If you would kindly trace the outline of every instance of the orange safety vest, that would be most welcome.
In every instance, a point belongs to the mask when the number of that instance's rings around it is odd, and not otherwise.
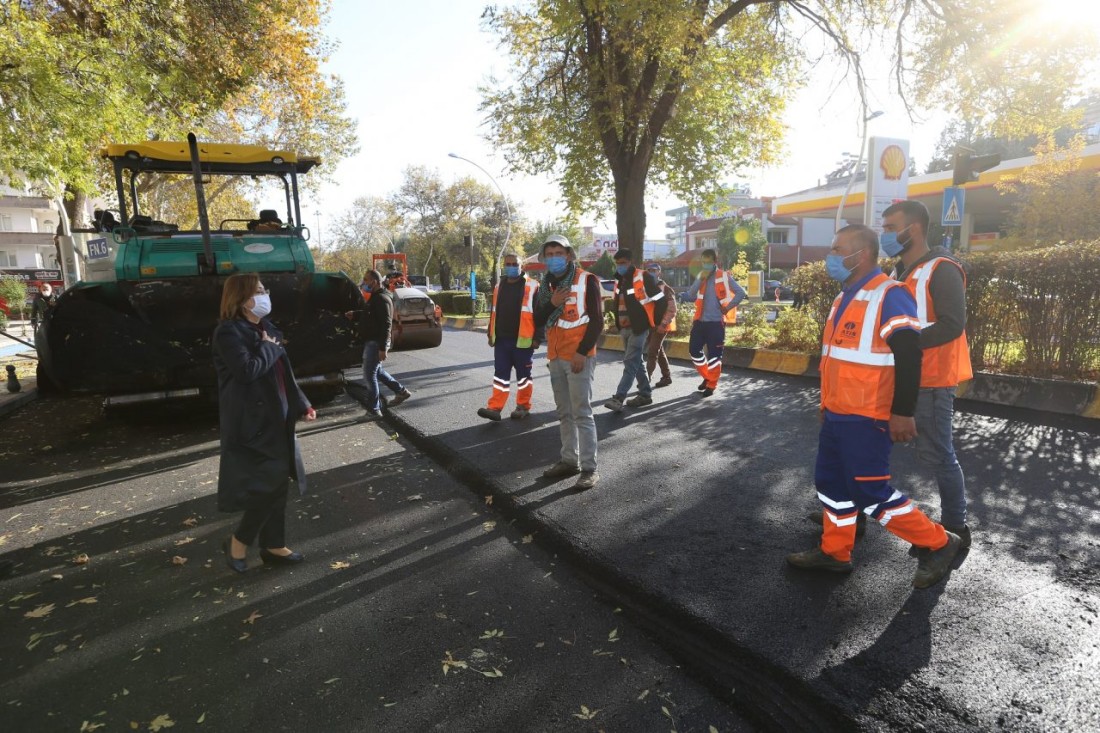
[[[571,292],[558,319],[554,325],[547,328],[547,359],[571,359],[578,349],[591,318],[603,318],[601,313],[591,314],[587,313],[586,290],[590,274],[577,266],[574,280],[570,287]],[[584,356],[594,356],[596,352],[595,346]]]
[[[734,298],[733,290],[729,283],[727,271],[716,269],[715,274],[715,292],[721,308],[725,310]],[[706,285],[708,278],[702,278],[695,302],[694,322],[701,320],[704,309],[704,297]],[[735,306],[725,313],[724,322],[728,324],[736,324],[737,310]]]
[[[527,348],[532,345],[535,332],[534,313],[534,302],[539,286],[537,281],[524,277],[524,294],[521,302],[519,330],[517,340],[517,348]],[[496,338],[495,328],[496,322],[497,302],[500,283],[494,287],[488,332],[490,344],[495,344]]]
[[[973,375],[965,329],[960,336],[944,345],[923,349],[921,384],[923,388],[957,387],[960,382],[971,379]],[[915,267],[905,275],[903,282],[916,299],[918,316],[922,328],[933,324],[937,321],[930,285],[933,271],[944,262],[959,268],[962,273],[965,287],[965,274],[958,262],[946,257],[937,257]]]
[[[889,420],[894,392],[894,357],[885,338],[899,325],[919,326],[915,318],[900,316],[885,324],[881,323],[882,307],[886,294],[891,288],[904,286],[881,272],[868,281],[852,299],[844,311],[841,325],[835,322],[843,293],[835,299],[825,326],[820,366],[821,382],[821,407],[836,414],[859,415],[879,420]]]
[[[656,296],[650,297],[646,292],[644,284],[644,271],[635,268],[632,284],[633,296],[643,307],[647,315],[650,329],[655,326],[655,302],[663,298],[665,294],[663,290]],[[627,293],[620,292],[618,279],[615,280],[614,297],[617,304],[620,326],[629,328],[630,322],[625,300]]]

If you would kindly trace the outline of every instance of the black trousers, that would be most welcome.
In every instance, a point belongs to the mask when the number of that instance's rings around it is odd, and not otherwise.
[[[278,549],[286,546],[285,523],[285,515],[288,493],[288,482],[284,482],[279,489],[271,493],[249,495],[247,507],[234,534],[237,540],[250,547],[258,538],[260,549]]]

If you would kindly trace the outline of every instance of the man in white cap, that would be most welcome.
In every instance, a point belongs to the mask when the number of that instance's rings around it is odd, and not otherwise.
[[[567,238],[561,235],[552,235],[542,244],[541,257],[547,268],[547,274],[536,299],[535,326],[545,329],[548,363],[562,440],[561,459],[543,473],[543,478],[558,479],[580,474],[573,488],[579,490],[591,489],[600,480],[596,471],[597,449],[597,434],[591,402],[596,361],[596,343],[603,327],[601,287],[598,278],[580,268]]]

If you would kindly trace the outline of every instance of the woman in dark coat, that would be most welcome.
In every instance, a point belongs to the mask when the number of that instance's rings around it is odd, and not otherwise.
[[[306,478],[294,431],[295,423],[302,417],[311,422],[317,415],[297,384],[283,346],[281,333],[266,317],[271,311],[270,297],[257,274],[239,274],[228,277],[223,290],[220,312],[221,320],[213,335],[214,362],[218,377],[221,451],[218,487],[218,509],[223,512],[245,512],[234,534],[222,544],[228,566],[238,573],[247,571],[246,550],[258,537],[262,562],[273,564],[291,564],[303,561],[303,556],[285,547],[285,512],[290,478],[294,478],[300,491],[304,493]]]

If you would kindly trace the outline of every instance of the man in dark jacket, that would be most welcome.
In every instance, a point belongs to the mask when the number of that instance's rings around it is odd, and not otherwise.
[[[359,418],[359,422],[374,420],[381,416],[381,401],[379,381],[396,394],[388,404],[391,408],[400,404],[411,396],[411,392],[403,386],[381,366],[391,346],[391,334],[394,307],[391,293],[382,287],[382,277],[377,270],[369,270],[364,277],[364,283],[371,295],[360,311],[347,311],[346,316],[350,319],[358,318],[360,333],[365,342],[363,356],[363,383],[348,382],[345,387],[349,395],[363,406],[367,413]]]
[[[651,330],[661,323],[668,305],[664,292],[653,275],[634,266],[631,250],[619,249],[614,256],[617,277],[615,290],[616,326],[622,336],[624,348],[623,374],[615,394],[603,405],[614,412],[621,412],[625,404],[636,408],[652,404],[652,388],[643,361],[644,347]],[[630,400],[625,398],[636,380],[639,394]]]
[[[40,287],[38,292],[34,297],[32,302],[31,315],[32,330],[36,331],[40,323],[44,321],[49,310],[53,305],[54,301],[53,297],[52,286],[48,283],[43,283]]]

